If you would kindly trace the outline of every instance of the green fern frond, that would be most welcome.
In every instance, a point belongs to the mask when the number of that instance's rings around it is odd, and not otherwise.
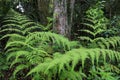
[[[30,53],[27,51],[17,51],[15,52],[10,52],[10,53],[7,58],[7,60],[9,60],[13,57],[15,57],[15,59],[17,59],[21,56],[24,55],[28,55]]]
[[[100,34],[104,32],[105,32],[105,30],[101,30],[101,29],[97,31],[94,33],[94,36],[98,35],[96,34]]]
[[[38,23],[36,23],[31,20],[24,15],[21,14],[17,12],[12,9],[11,8],[8,12],[8,13],[2,21],[2,25],[0,29],[1,29],[0,33],[3,32],[8,32],[5,34],[9,33],[7,34],[12,33],[17,33],[18,34],[19,33],[23,35],[30,34],[28,33],[33,31],[34,28],[35,31],[41,31],[41,28],[36,25],[38,25]],[[33,28],[33,26],[36,26],[36,27]]]
[[[82,19],[90,22],[94,24],[98,21],[96,20],[95,20],[92,18],[86,18],[88,17]],[[88,23],[83,23],[86,24]],[[89,27],[89,24],[88,25]],[[93,26],[92,25],[92,27],[93,27]]]
[[[85,32],[94,36],[95,36],[94,32],[91,31],[86,29],[83,29],[78,31]]]
[[[106,40],[102,37],[98,37],[92,40],[94,41],[91,42],[103,41],[104,41]]]
[[[24,33],[31,32],[33,30],[37,31],[35,30],[41,30],[41,28],[37,26],[31,26],[33,27],[29,27],[24,30]]]
[[[94,29],[94,26],[91,24],[86,23],[82,23],[83,25],[87,25],[86,26],[91,28]]]
[[[69,51],[65,54],[61,55],[60,53],[61,57],[56,58],[52,60],[52,61],[48,63],[44,62],[41,64],[40,64],[31,70],[27,75],[29,75],[36,72],[42,72],[44,73],[48,71],[49,73],[49,70],[53,70],[57,68],[58,68],[59,72],[61,72],[65,70],[66,69],[67,71],[67,67],[64,67],[69,65],[69,67],[72,66],[70,67],[75,67],[75,64],[76,66],[78,62],[81,61],[81,63],[83,66],[84,69],[84,64],[88,64],[85,62],[87,59],[90,60],[92,63],[93,66],[95,63],[95,59],[98,65],[99,60],[103,59],[105,64],[106,63],[109,61],[106,61],[107,57],[109,57],[110,61],[115,61],[117,55],[119,55],[120,53],[115,51],[105,49],[101,49],[97,48],[95,49],[74,49],[70,51]],[[117,56],[117,60],[120,61],[120,57],[118,58]],[[45,69],[43,71],[43,67],[44,65]],[[69,64],[72,62],[72,63],[70,66]],[[42,67],[42,71],[41,69]],[[72,69],[73,71],[73,68]]]
[[[29,22],[22,24],[23,28],[23,29],[29,27],[31,24],[33,26],[37,24],[34,22]]]
[[[9,18],[10,19],[4,19],[1,23],[2,25],[8,23],[18,23],[19,24],[18,20]]]
[[[12,47],[16,46],[17,48],[18,44],[20,46],[25,46],[35,51],[41,52],[42,53],[46,54],[48,53],[42,50],[38,50],[37,48],[32,47],[32,46],[21,41],[14,41],[12,42],[7,43],[6,47],[4,48],[6,49],[10,47]]]
[[[14,72],[13,73],[14,79],[16,75],[19,71],[20,71],[29,67],[28,64],[24,65],[24,64],[17,66]]]
[[[15,64],[24,62],[24,60],[20,58],[16,58],[13,62],[11,62],[10,68],[12,68]]]
[[[78,39],[83,40],[83,39],[87,41],[88,41],[89,46],[86,47],[94,47],[107,48],[105,47],[110,48],[111,43],[114,48],[115,46],[113,45],[117,43],[112,41],[111,42],[109,41],[108,43],[107,38],[102,37],[102,35],[101,34],[106,31],[107,27],[107,23],[108,21],[106,17],[104,15],[102,10],[97,7],[89,7],[91,8],[87,11],[86,12],[86,17],[82,20],[85,22],[81,24],[85,25],[85,28],[83,28],[77,31],[80,31],[81,33],[84,32],[84,34],[79,36]],[[99,14],[100,13],[102,14]]]
[[[8,29],[4,29],[0,31],[0,33],[7,32],[11,32],[22,33],[20,34],[24,33],[20,31],[22,30],[16,29],[6,28]]]
[[[14,48],[9,49],[4,53],[6,54],[11,52],[18,51],[20,49],[16,47]]]
[[[37,39],[38,40],[51,41],[52,39],[53,45],[55,42],[58,46],[62,46],[61,45],[65,48],[64,49],[68,48],[70,51],[70,47],[74,46],[73,45],[73,44],[70,43],[73,43],[73,42],[70,42],[66,37],[65,39],[62,35],[54,34],[56,33],[46,32],[32,32],[34,33],[30,33],[27,37],[26,43],[31,42],[33,39],[33,41]],[[75,46],[77,45],[77,42],[75,42],[74,43]]]
[[[21,29],[21,26],[15,23],[14,24],[12,23],[8,24],[6,24],[2,26],[1,25],[1,29],[10,28],[14,27],[14,26],[19,29]]]
[[[8,37],[15,37],[20,39],[25,40],[25,37],[18,34],[7,34],[5,35],[1,38],[0,39],[1,40]]]
[[[110,44],[111,42],[111,44],[113,47],[117,46],[120,42],[120,37],[119,36],[117,37],[113,37],[107,38],[107,40]]]
[[[79,36],[81,37],[77,37],[81,40],[86,40],[92,42],[93,41],[90,37],[84,36]]]

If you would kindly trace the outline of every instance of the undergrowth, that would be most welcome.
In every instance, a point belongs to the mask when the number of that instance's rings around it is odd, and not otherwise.
[[[6,58],[9,64],[10,62],[9,68],[14,70],[13,71],[11,77],[8,78],[11,80],[63,80],[119,80],[120,68],[120,63],[119,65],[120,59],[120,52],[116,50],[115,51],[116,47],[120,45],[120,38],[119,36],[107,37],[107,38],[100,35],[101,33],[105,31],[107,25],[106,23],[106,19],[103,15],[103,13],[101,9],[97,8],[91,8],[91,9],[87,11],[87,18],[84,19],[88,22],[82,24],[86,25],[86,28],[80,30],[80,31],[90,35],[90,36],[86,35],[82,36],[79,37],[80,40],[80,44],[78,41],[71,41],[61,35],[57,34],[54,33],[49,31],[45,32],[42,26],[39,24],[32,21],[24,15],[18,13],[11,9],[6,16],[2,21],[0,29],[0,33],[4,34],[0,37],[1,42],[5,40],[6,42],[3,52],[0,54],[4,54],[8,57]],[[87,40],[86,45],[79,46],[82,42],[81,40]],[[100,11],[101,15],[97,16]],[[3,78],[2,74],[0,73],[1,77]]]

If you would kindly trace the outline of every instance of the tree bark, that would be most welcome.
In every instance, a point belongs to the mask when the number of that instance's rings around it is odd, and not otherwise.
[[[71,34],[72,20],[73,15],[74,7],[75,0],[70,0],[70,8],[68,9],[71,9],[70,13],[70,17],[69,15],[70,18],[68,18],[68,14],[67,10],[68,8],[67,3],[69,3],[69,0],[54,0],[54,10],[53,19],[54,17],[53,26],[53,30],[57,33],[69,38],[70,38]]]
[[[55,0],[54,3],[54,10],[53,19],[54,17],[53,26],[53,30],[57,33],[61,34],[67,37],[68,37],[68,30],[67,32],[68,26],[67,13],[67,0]]]

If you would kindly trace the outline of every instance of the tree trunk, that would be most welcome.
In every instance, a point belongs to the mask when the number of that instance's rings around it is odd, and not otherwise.
[[[49,15],[49,4],[50,0],[37,0],[37,4],[39,15],[40,18],[42,23],[45,24],[47,24],[47,18]]]
[[[54,0],[54,13],[53,18],[54,16],[53,26],[53,30],[57,33],[69,38],[70,40],[71,31],[72,23],[72,19],[73,15],[72,17],[73,13],[74,5],[75,0],[70,0],[70,7],[71,11],[70,12],[70,16],[69,17],[71,18],[68,18],[68,15],[67,8],[68,10],[67,3],[69,3],[69,0]]]
[[[56,33],[61,34],[67,37],[68,37],[68,33],[67,29],[68,31],[68,26],[67,13],[67,0],[55,0],[54,3],[54,12],[53,16],[54,18],[53,25],[53,29]]]
[[[71,31],[73,24],[73,18],[74,8],[75,0],[70,0],[70,9],[69,7],[70,11],[70,12],[69,16],[70,14],[69,19],[69,34],[71,37]]]

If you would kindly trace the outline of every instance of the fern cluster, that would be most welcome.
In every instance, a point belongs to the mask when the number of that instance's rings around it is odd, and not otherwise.
[[[92,14],[91,11],[86,12],[91,15],[88,15],[89,19],[85,20],[92,22],[90,23],[85,23],[86,27],[86,28],[81,30],[81,32],[87,32],[85,33],[92,35],[90,36],[80,36],[80,39],[84,39],[89,41],[89,48],[79,47],[79,45],[77,41],[70,41],[66,38],[61,35],[56,34],[51,32],[47,32],[41,31],[42,27],[37,24],[26,17],[18,13],[13,10],[10,10],[8,14],[2,21],[2,25],[0,29],[0,33],[4,33],[4,35],[0,39],[1,41],[6,39],[7,37],[8,39],[4,49],[4,54],[8,55],[7,56],[7,61],[11,62],[10,63],[10,68],[14,68],[13,74],[10,80],[17,79],[18,76],[23,78],[20,79],[23,80],[27,80],[29,76],[32,80],[85,80],[83,79],[90,80],[94,80],[92,79],[99,80],[119,80],[119,78],[113,77],[115,76],[110,73],[114,73],[117,76],[116,74],[120,74],[120,67],[115,65],[118,65],[120,61],[120,52],[113,50],[110,49],[111,44],[114,49],[119,43],[120,45],[120,38],[118,37],[113,37],[105,38],[101,36],[97,36],[103,32],[104,32],[105,27],[104,29],[102,26],[106,26],[105,22],[103,18],[101,19],[98,18],[96,12],[92,12]],[[108,71],[106,68],[106,64],[110,68]],[[94,9],[95,11],[99,11],[98,9]],[[106,78],[105,76],[106,75],[110,78]],[[100,17],[104,14],[100,11],[101,12],[101,16]],[[96,18],[90,16],[94,16],[95,15]]]
[[[105,17],[103,11],[102,12],[101,8],[91,7],[86,13],[86,18],[84,18],[84,23],[81,23],[85,26],[83,28],[79,30],[82,34],[78,37],[80,41],[84,41],[82,42],[87,41],[84,43],[83,44],[87,43],[87,45],[85,46],[90,47],[94,47],[105,48],[109,49],[111,47],[115,48],[116,47],[120,44],[119,41],[120,41],[120,37],[119,36],[109,37],[105,37],[101,35],[106,32],[107,28],[108,19]]]
[[[45,61],[47,57],[48,58],[53,58],[54,53],[57,52],[61,52],[65,53],[66,51],[70,50],[76,46],[77,44],[77,42],[75,41],[70,41],[62,36],[54,33],[48,32],[40,32],[41,28],[41,26],[40,26],[36,23],[27,18],[27,17],[20,14],[11,9],[6,17],[3,19],[1,28],[0,32],[5,34],[0,39],[1,41],[6,39],[7,37],[8,39],[8,40],[5,46],[4,50],[5,52],[8,56],[7,60],[10,60],[11,64],[11,69],[15,64],[19,63],[17,64],[21,64],[16,67],[16,68],[13,74],[13,77],[15,77],[16,73],[25,69],[30,69],[34,66]]]
[[[85,67],[86,67],[85,64],[87,64],[91,63],[91,66],[98,65],[96,66],[101,66],[99,65],[101,60],[103,60],[104,64],[109,63],[107,62],[116,61],[114,60],[120,61],[120,59],[119,52],[112,51],[112,50],[101,49],[95,48],[97,49],[85,49],[81,48],[83,49],[74,49],[70,51],[66,52],[67,53],[62,55],[61,53],[55,53],[54,58],[49,61],[44,62],[40,64],[39,64],[34,68],[26,75],[29,75],[35,73],[43,73],[47,75],[49,78],[49,76],[54,74],[58,74],[58,78],[61,80],[69,79],[72,80],[82,80],[82,75],[79,75],[83,73],[84,75]],[[76,68],[76,65],[78,68],[77,72],[76,70],[75,72]],[[86,63],[87,59],[90,62]],[[80,64],[79,66],[76,64]],[[72,74],[75,73],[75,75],[73,75]],[[82,71],[82,72],[79,71],[83,70]],[[72,76],[70,76],[70,74],[72,75]],[[65,75],[62,75],[63,74]]]
[[[9,57],[8,55],[8,60],[12,58],[13,57],[15,58],[11,65],[12,66],[17,63],[19,63],[19,64],[16,68],[13,74],[16,75],[18,71],[22,70],[29,67],[31,65],[29,64],[36,65],[33,69],[30,69],[30,72],[28,72],[27,76],[32,75],[33,75],[33,79],[38,80],[35,78],[35,74],[36,75],[41,79],[43,78],[47,80],[57,80],[55,79],[63,80],[67,79],[76,80],[81,80],[88,75],[84,74],[86,73],[86,67],[89,72],[90,65],[91,66],[101,66],[106,64],[107,63],[117,62],[116,61],[119,63],[120,59],[119,52],[105,49],[101,49],[97,48],[93,49],[79,48],[81,49],[75,49],[68,51],[64,54],[63,54],[59,52],[54,53],[54,55],[52,56],[47,55],[45,56],[46,53],[42,51],[38,53],[32,52],[31,53],[27,51],[18,51],[10,53]],[[43,77],[41,78],[38,76],[40,76],[43,75]],[[89,69],[87,66],[89,63]],[[23,60],[24,57],[24,62]],[[43,55],[44,53],[44,57]],[[28,60],[29,58],[29,62]],[[33,62],[34,61],[36,62]]]
[[[21,14],[20,14],[12,9],[10,9],[7,14],[4,18],[1,23],[0,32],[1,33],[6,33],[4,34],[9,33],[20,33],[21,35],[25,35],[29,33],[30,32],[37,31],[41,31],[41,27],[39,27],[39,25],[31,20],[25,16]]]

